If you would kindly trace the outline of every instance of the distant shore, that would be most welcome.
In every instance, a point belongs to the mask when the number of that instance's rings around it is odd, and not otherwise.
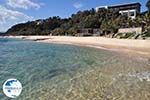
[[[142,56],[150,58],[150,40],[140,40],[124,39],[116,39],[112,38],[98,37],[80,37],[64,36],[7,36],[3,38],[16,38],[20,39],[31,40],[39,42],[50,43],[67,44],[83,46],[92,47],[102,49],[125,53],[130,54],[141,56]]]

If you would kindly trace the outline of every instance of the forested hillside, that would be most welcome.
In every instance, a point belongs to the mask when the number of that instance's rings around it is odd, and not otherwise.
[[[114,11],[107,9],[100,9],[97,13],[94,8],[90,10],[80,11],[75,14],[71,14],[73,15],[69,18],[63,19],[62,20],[59,16],[51,17],[47,19],[40,19],[38,20],[25,23],[18,24],[14,26],[7,31],[8,34],[13,35],[49,35],[50,33],[54,35],[73,35],[77,34],[77,30],[85,28],[97,28],[102,30],[103,31],[108,32],[111,34],[117,33],[118,29],[124,27],[143,27],[143,32],[145,32],[145,34],[149,35],[150,31],[150,5],[149,0],[146,5],[148,9],[148,11],[142,13],[138,15],[137,15],[136,19],[131,19],[126,16],[121,15],[117,12],[119,11]]]

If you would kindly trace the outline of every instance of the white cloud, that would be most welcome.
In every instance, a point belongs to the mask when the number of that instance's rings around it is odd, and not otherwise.
[[[84,7],[82,6],[84,5],[80,3],[76,3],[72,5],[77,9]]]
[[[27,9],[31,8],[38,9],[41,7],[41,4],[36,3],[31,1],[32,0],[7,0],[7,5],[11,6],[9,7],[18,8]]]
[[[5,31],[11,26],[17,23],[20,23],[26,21],[33,20],[33,17],[25,15],[25,14],[21,12],[8,9],[3,6],[0,5],[0,31]]]

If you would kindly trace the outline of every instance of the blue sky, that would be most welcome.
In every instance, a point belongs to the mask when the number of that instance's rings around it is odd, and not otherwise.
[[[138,2],[142,4],[142,11],[145,11],[146,9],[145,5],[147,1],[148,0],[0,0],[0,31],[5,31],[13,25],[21,22],[25,22],[29,20],[41,19],[50,17],[51,16],[59,16],[63,18],[65,18],[71,16],[71,14],[75,13],[80,10],[85,10],[97,7],[98,6],[112,5],[126,3]]]

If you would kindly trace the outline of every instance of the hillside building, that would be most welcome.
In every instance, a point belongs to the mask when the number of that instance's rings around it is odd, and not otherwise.
[[[125,15],[126,15],[130,18],[135,19],[138,13],[139,14],[140,14],[141,6],[141,4],[139,3],[131,3],[127,4],[122,4],[110,6],[104,6],[96,7],[96,10],[98,13],[99,9],[107,9],[119,11],[120,14]]]

